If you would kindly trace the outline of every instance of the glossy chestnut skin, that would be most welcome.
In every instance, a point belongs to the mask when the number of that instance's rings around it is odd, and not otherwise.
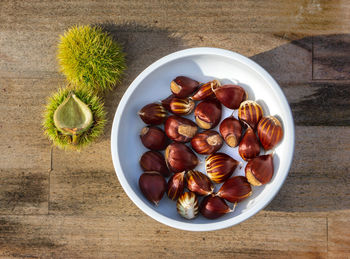
[[[188,142],[194,137],[197,132],[198,128],[196,124],[192,121],[186,118],[181,117],[174,115],[173,116],[169,116],[165,123],[165,127],[164,125],[166,135],[171,139],[178,142],[184,142],[182,143]]]
[[[198,200],[196,196],[193,192],[186,192],[182,194],[177,201],[177,210],[179,214],[183,217],[187,219],[191,219],[195,218],[198,214],[199,210]]]
[[[182,194],[184,190],[185,186],[185,171],[184,171],[172,175],[170,179],[168,181],[168,189],[167,193],[168,197],[172,200],[177,200]]]
[[[194,101],[188,98],[181,99],[179,98],[172,98],[172,99],[169,105],[170,107],[171,112],[177,115],[187,115],[191,113],[194,109],[195,105]]]
[[[213,90],[217,99],[225,106],[230,109],[238,109],[241,103],[242,102],[247,99],[247,94],[245,90],[241,87],[237,85],[236,85],[226,84],[228,85],[223,85],[214,89]]]
[[[269,155],[264,155],[256,157],[250,160],[246,166],[245,171],[246,176],[250,184],[255,185],[253,186],[258,186],[269,183],[273,177],[274,171],[273,157],[270,153]]]
[[[162,106],[169,112],[171,112],[170,105],[171,102],[173,98],[176,98],[174,94],[172,94],[166,98],[162,100],[161,101]]]
[[[232,203],[239,202],[248,197],[252,194],[252,191],[251,186],[247,180],[247,178],[243,176],[237,176],[227,179],[223,185],[222,185],[217,194],[220,197]]]
[[[246,161],[247,161],[259,155],[260,151],[260,145],[258,140],[252,128],[248,127],[242,139],[239,144],[239,148],[238,150],[241,157]]]
[[[157,103],[150,103],[152,104],[145,105],[138,113],[140,117],[144,122],[144,123],[152,125],[158,125],[164,123],[165,120],[167,115],[167,111],[166,110],[161,104]]]
[[[153,150],[164,150],[168,144],[168,139],[163,130],[155,126],[147,126],[141,129],[140,136],[141,141],[146,148]]]
[[[251,128],[255,129],[258,123],[263,116],[263,111],[261,106],[256,102],[251,100],[247,100],[247,101],[242,102],[239,108],[238,112],[238,116],[240,120],[246,122]]]
[[[221,105],[217,100],[213,99],[207,99],[198,104],[196,108],[195,109],[194,113],[197,125],[202,128],[205,129],[209,129],[213,128],[217,126],[221,119],[222,109]]]
[[[144,171],[155,171],[161,173],[164,177],[168,177],[171,173],[168,168],[166,164],[164,156],[160,153],[156,151],[146,151],[141,157],[139,162],[141,167]]]
[[[268,117],[263,117],[259,122],[258,126],[257,127],[257,133],[261,144],[265,150],[269,150],[272,149],[282,140],[283,136],[283,131],[282,126],[280,122],[276,117],[272,116],[266,116]]]
[[[216,152],[221,148],[223,144],[223,140],[219,133],[213,130],[206,130],[206,131],[199,133],[196,134],[191,141],[192,148],[199,154],[206,155],[208,155]]]
[[[140,176],[139,181],[139,186],[141,190],[141,191],[146,198],[155,205],[157,206],[159,202],[162,198],[166,190],[167,186],[167,184],[164,177],[159,173],[154,171],[149,171],[151,172],[145,172]]]
[[[191,149],[184,144],[175,142],[167,146],[165,153],[165,159],[169,169],[174,172],[181,172],[187,170],[192,170],[198,165],[199,161],[197,157]]]
[[[194,170],[189,170],[187,173],[186,177],[187,181],[187,188],[191,191],[199,195],[208,195],[214,192],[214,186],[208,176],[198,171]]]
[[[231,146],[229,147],[234,147],[238,146],[239,143],[242,135],[242,127],[240,122],[232,116],[230,116],[222,121],[219,128],[221,134],[223,138],[227,145]]]
[[[216,89],[216,88],[221,86],[221,84],[218,80],[214,80],[201,85],[200,84],[198,91],[190,98],[193,100],[198,101],[213,97],[215,97],[215,95],[212,89]]]
[[[203,199],[200,205],[200,213],[205,217],[209,219],[215,219],[220,217],[232,211],[223,199],[213,194],[210,194]]]
[[[199,82],[196,81],[188,77],[184,76],[178,76],[171,82],[170,87],[171,91],[176,97],[181,98],[185,98],[189,96],[194,92],[195,92],[199,85]]]
[[[223,182],[231,176],[238,165],[240,163],[228,155],[224,153],[219,153],[219,152],[211,155],[206,158],[205,162],[205,166],[208,177],[214,182],[217,183],[221,183]]]

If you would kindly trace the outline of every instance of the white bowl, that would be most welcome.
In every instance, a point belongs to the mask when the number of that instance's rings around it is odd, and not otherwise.
[[[251,60],[239,54],[227,50],[212,48],[193,48],[176,52],[159,59],[143,71],[130,85],[120,102],[114,118],[111,137],[111,147],[113,163],[120,183],[131,200],[145,213],[159,222],[178,229],[193,231],[205,231],[221,229],[235,225],[249,218],[265,207],[278,192],[286,178],[292,161],[294,146],[294,125],[291,110],[285,97],[276,81],[261,67]],[[254,187],[252,196],[239,203],[234,212],[225,215],[215,220],[209,220],[200,215],[191,221],[183,218],[176,212],[176,202],[169,200],[165,194],[158,207],[153,206],[142,194],[137,183],[142,172],[139,164],[139,159],[146,149],[142,144],[139,137],[139,133],[144,124],[136,113],[146,104],[160,100],[170,95],[170,82],[178,75],[184,75],[201,82],[206,82],[213,79],[218,79],[223,83],[236,82],[247,90],[250,99],[255,100],[262,105],[265,115],[277,115],[283,124],[284,138],[275,150],[274,159],[275,173],[270,183],[260,187]],[[243,167],[235,170],[234,175],[244,175],[244,167],[245,163],[240,157],[236,148],[232,149],[226,145],[219,151],[229,154],[237,160],[243,162]],[[223,107],[222,119],[230,115],[233,111]],[[205,173],[203,162],[196,168]],[[204,157],[199,156],[203,161]]]

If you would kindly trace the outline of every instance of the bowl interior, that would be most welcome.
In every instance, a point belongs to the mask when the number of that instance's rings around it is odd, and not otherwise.
[[[191,230],[206,230],[217,229],[236,224],[249,217],[268,204],[283,183],[290,167],[294,145],[294,127],[289,106],[282,92],[274,80],[262,69],[252,61],[237,54],[226,51],[231,55],[210,53],[198,53],[174,56],[152,65],[137,78],[129,88],[118,108],[112,130],[112,156],[119,180],[130,198],[145,212],[150,216],[161,222],[174,227]],[[187,220],[180,217],[176,210],[176,203],[164,196],[158,207],[153,206],[143,196],[139,189],[138,180],[142,172],[139,163],[139,158],[147,150],[142,144],[139,138],[139,133],[144,124],[136,113],[146,104],[164,99],[171,94],[169,86],[172,79],[180,75],[184,75],[201,82],[205,82],[218,78],[222,84],[229,83],[235,83],[241,85],[248,93],[249,99],[257,101],[263,108],[265,115],[275,115],[282,121],[284,129],[284,138],[275,151],[274,157],[275,173],[271,183],[261,187],[253,187],[253,195],[237,205],[235,211],[215,220],[209,220],[200,215],[193,220]],[[220,151],[228,154],[242,163],[240,168],[236,169],[233,175],[244,175],[245,162],[239,157],[238,148],[232,149],[225,144]],[[233,111],[223,107],[222,119],[232,114]],[[204,164],[204,156],[198,156],[203,161],[196,169],[205,173]],[[194,119],[193,114],[186,117]],[[217,184],[216,191],[221,186]],[[234,114],[237,118],[237,110]]]

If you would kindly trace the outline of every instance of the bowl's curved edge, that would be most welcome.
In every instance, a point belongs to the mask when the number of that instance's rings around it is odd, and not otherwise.
[[[136,78],[130,85],[124,94],[119,104],[113,120],[111,135],[111,150],[113,163],[118,179],[126,193],[136,206],[140,208],[146,214],[159,222],[174,228],[191,231],[209,231],[223,229],[238,224],[254,215],[269,204],[281,188],[288,174],[293,159],[295,134],[293,118],[291,110],[287,100],[283,92],[277,83],[267,71],[258,64],[246,57],[232,51],[216,48],[211,48],[206,47],[202,48],[191,48],[175,52],[164,57],[156,61],[139,74]],[[280,179],[280,183],[277,188],[273,189],[264,203],[256,205],[252,210],[243,213],[234,217],[218,223],[194,224],[177,221],[164,216],[151,208],[142,201],[132,189],[122,173],[122,169],[117,152],[112,146],[118,147],[118,141],[117,134],[119,130],[119,122],[127,101],[134,90],[139,84],[149,73],[170,61],[180,58],[201,54],[217,55],[237,59],[246,64],[252,69],[273,84],[273,90],[277,91],[277,95],[281,97],[280,101],[287,112],[286,128],[290,129],[290,134],[291,138],[287,140],[290,147],[289,162],[284,169],[286,173],[283,178]]]

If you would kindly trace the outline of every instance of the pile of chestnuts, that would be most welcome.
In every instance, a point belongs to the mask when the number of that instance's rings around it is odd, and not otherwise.
[[[233,211],[237,203],[248,197],[252,194],[251,185],[258,186],[269,183],[274,173],[273,157],[272,153],[260,155],[262,147],[265,151],[271,150],[281,141],[283,134],[282,124],[275,116],[265,116],[262,107],[255,101],[249,100],[246,91],[241,86],[229,84],[223,85],[217,80],[201,84],[195,80],[184,76],[178,76],[170,84],[171,95],[164,100],[146,105],[139,112],[139,117],[148,125],[141,129],[140,137],[142,144],[150,150],[145,152],[140,159],[140,165],[144,172],[139,179],[139,187],[144,196],[156,206],[167,192],[168,198],[177,202],[177,212],[186,219],[193,219],[200,213],[208,219],[214,219]],[[246,161],[245,176],[235,176],[231,177],[240,163],[228,154],[219,152],[221,148],[225,143],[232,148],[238,147],[238,152],[242,159]],[[222,105],[232,110],[238,109],[238,119],[232,115],[222,120]],[[205,155],[205,174],[195,169],[200,162],[196,154]],[[194,112],[195,122],[182,116],[188,115]],[[222,184],[219,190],[215,193],[214,184]],[[219,125],[219,132],[212,129]],[[233,209],[226,203],[233,203]],[[164,124],[164,130],[158,126]],[[164,151],[164,155],[159,151]]]

